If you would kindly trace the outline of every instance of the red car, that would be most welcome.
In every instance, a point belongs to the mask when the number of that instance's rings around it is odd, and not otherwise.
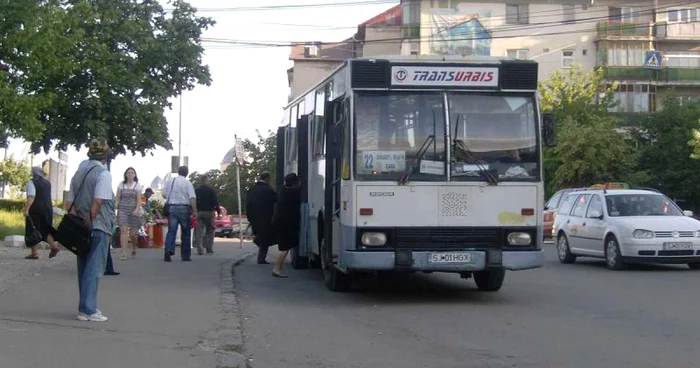
[[[543,216],[543,239],[548,240],[552,239],[552,231],[554,222],[556,215],[558,209],[561,204],[561,200],[569,193],[578,189],[576,188],[571,188],[567,189],[563,189],[558,191],[553,195],[550,198],[547,202],[544,207]]]

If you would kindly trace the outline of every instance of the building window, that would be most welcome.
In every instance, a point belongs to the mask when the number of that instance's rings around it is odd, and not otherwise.
[[[696,103],[700,101],[700,96],[678,96],[677,98],[681,106],[686,105],[692,104]]]
[[[655,86],[653,86],[642,84],[621,84],[613,93],[618,103],[619,104],[610,110],[613,112],[624,112],[628,113],[637,112],[647,112],[655,110]]]
[[[506,4],[506,24],[529,24],[529,5]]]
[[[700,52],[666,52],[665,58],[666,66],[674,68],[700,68]]]
[[[524,49],[508,49],[506,52],[506,56],[507,58],[524,60],[528,59],[528,51],[530,50]]]
[[[693,22],[697,21],[700,17],[700,8],[677,8],[673,9],[668,9],[668,22]]]
[[[611,20],[626,23],[633,23],[642,21],[642,16],[639,8],[627,8],[609,7],[609,15]]]
[[[626,45],[612,44],[607,50],[607,60],[604,66],[632,66],[636,67],[643,66],[645,55],[647,48],[641,44],[630,44]]]
[[[576,18],[575,5],[562,5],[562,10],[563,22],[567,23],[574,22],[575,22]]]
[[[574,61],[574,51],[572,50],[565,50],[563,51],[562,52],[562,68],[566,69],[571,68],[572,65]]]

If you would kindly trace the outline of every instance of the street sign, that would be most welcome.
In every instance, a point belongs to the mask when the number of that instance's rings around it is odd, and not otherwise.
[[[644,68],[653,69],[661,69],[662,59],[662,57],[661,52],[657,51],[646,51],[644,62]]]
[[[244,156],[244,149],[242,141],[240,138],[235,138],[235,146],[236,160],[239,166],[243,164]]]

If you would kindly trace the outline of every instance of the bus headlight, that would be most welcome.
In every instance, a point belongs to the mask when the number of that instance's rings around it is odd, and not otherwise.
[[[507,240],[509,244],[509,245],[524,246],[529,245],[532,243],[532,239],[530,234],[529,233],[521,232],[514,232],[509,234],[508,233]]]
[[[361,241],[363,245],[368,246],[383,246],[386,244],[387,240],[386,234],[379,232],[365,232],[361,237]]]

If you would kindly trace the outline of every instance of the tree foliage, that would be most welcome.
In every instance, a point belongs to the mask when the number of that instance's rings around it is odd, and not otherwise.
[[[611,89],[603,87],[604,76],[600,70],[584,72],[577,66],[565,71],[554,72],[550,79],[540,84],[540,106],[543,112],[551,112],[557,119],[557,129],[560,138],[557,147],[546,149],[544,153],[545,159],[545,177],[547,181],[547,190],[550,194],[556,189],[566,187],[587,186],[600,181],[620,180],[627,176],[634,163],[634,156],[630,146],[626,142],[622,135],[615,131],[618,121],[608,110],[616,104]]]
[[[8,67],[0,82],[0,117],[7,135],[23,138],[33,143],[33,151],[49,150],[53,145],[62,150],[71,145],[79,147],[93,137],[105,137],[117,153],[144,153],[157,147],[172,148],[163,111],[171,106],[169,99],[200,84],[209,84],[211,79],[208,67],[202,64],[203,48],[200,41],[203,31],[215,23],[210,18],[198,17],[194,8],[182,0],[171,0],[168,12],[155,0],[134,1],[130,0],[52,0],[39,2],[28,0],[3,0],[10,11],[0,10],[0,62]]]
[[[276,172],[276,136],[273,132],[269,131],[267,136],[263,136],[260,132],[257,132],[258,137],[256,142],[246,139],[242,141],[246,152],[245,162],[240,168],[241,195],[242,199],[241,207],[245,212],[246,198],[246,193],[255,183],[259,174],[264,171],[270,172],[271,176],[271,184],[274,188]],[[218,170],[211,170],[202,174],[194,172],[190,175],[190,180],[195,187],[201,185],[205,176],[209,179],[209,184],[215,188],[218,194],[220,204],[226,208],[230,213],[236,213],[238,209],[237,187],[236,174],[236,163],[232,163],[222,172]]]
[[[23,188],[31,178],[31,171],[29,166],[26,162],[14,159],[14,157],[9,157],[0,163],[0,182],[19,188]]]

